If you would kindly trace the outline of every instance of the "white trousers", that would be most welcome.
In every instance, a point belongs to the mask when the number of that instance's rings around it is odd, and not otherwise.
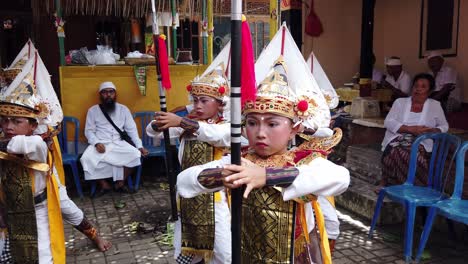
[[[42,202],[42,203],[35,205],[36,221],[37,225],[38,239],[39,264],[46,264],[53,263],[53,259],[52,257],[50,239],[49,222],[47,205],[47,201]]]
[[[140,151],[124,141],[105,143],[106,152],[102,153],[97,152],[95,146],[88,146],[80,160],[84,171],[85,180],[93,180],[104,179],[112,177],[114,181],[124,180],[124,167],[135,167],[141,165],[141,155]]]

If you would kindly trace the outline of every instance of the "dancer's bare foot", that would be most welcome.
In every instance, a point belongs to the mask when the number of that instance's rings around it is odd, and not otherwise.
[[[112,243],[109,241],[102,238],[101,236],[97,235],[94,241],[95,244],[98,249],[102,252],[104,252],[108,250],[112,247]]]

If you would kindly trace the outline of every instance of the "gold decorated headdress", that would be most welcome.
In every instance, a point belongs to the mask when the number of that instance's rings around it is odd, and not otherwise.
[[[317,130],[321,128],[328,128],[330,120],[330,111],[323,94],[317,83],[312,75],[308,66],[285,24],[283,24],[268,45],[262,52],[255,64],[255,76],[256,80],[263,80],[257,88],[257,99],[253,102],[247,102],[244,107],[243,112],[244,116],[249,113],[272,113],[291,118],[296,125],[301,124],[305,127],[310,129]]]
[[[9,86],[3,89],[0,93],[0,115],[5,116],[25,117],[38,119],[39,123],[48,123],[43,121],[50,120],[52,105],[41,96],[37,88],[38,83],[34,79],[34,75],[42,84],[42,79],[38,77],[43,75],[39,67],[39,69],[35,71],[35,64],[42,65],[42,61],[36,62],[37,57],[32,57],[25,65],[20,73]]]
[[[13,76],[13,81],[6,87],[1,90],[0,95],[0,114],[5,115],[10,115],[32,117],[38,119],[39,123],[45,125],[54,127],[61,123],[63,119],[63,113],[61,106],[51,82],[49,73],[32,42],[29,39],[28,41],[12,63],[13,66],[7,69],[18,69],[17,75]]]
[[[273,113],[290,118],[295,122],[301,121],[302,122],[311,117],[318,106],[313,96],[298,96],[291,88],[288,82],[286,67],[283,57],[281,56],[275,63],[270,73],[260,84],[257,89],[257,96],[255,102],[251,101],[247,101],[243,111],[244,115],[251,113]]]
[[[192,81],[190,85],[187,86],[187,90],[189,91],[192,96],[197,96],[204,95],[209,96],[221,101],[224,101],[225,97],[229,96],[230,90],[229,83],[224,73],[225,71],[223,62],[210,72]]]
[[[48,114],[48,108],[42,103],[40,101],[37,95],[36,85],[34,83],[33,78],[31,73],[28,73],[19,84],[15,89],[6,89],[10,91],[0,94],[0,115],[5,116],[36,118],[37,119],[46,117]]]
[[[293,119],[295,118],[296,114],[294,110],[295,102],[295,97],[289,86],[284,61],[281,56],[275,63],[271,72],[260,84],[257,89],[257,96],[255,102],[251,101],[247,101],[244,107],[244,115],[255,112],[260,113],[273,113]]]

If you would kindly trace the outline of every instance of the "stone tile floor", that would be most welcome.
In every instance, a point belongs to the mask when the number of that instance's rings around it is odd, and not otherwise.
[[[153,226],[157,226],[156,230],[163,231],[170,212],[170,203],[167,191],[161,189],[158,183],[147,183],[135,194],[118,194],[114,193],[95,199],[85,198],[81,200],[77,198],[74,200],[92,222],[96,224],[104,237],[111,240],[113,247],[106,253],[98,252],[86,237],[67,224],[65,226],[67,253],[67,263],[74,264],[81,264],[100,263],[104,264],[123,263],[175,263],[173,256],[173,249],[169,246],[156,242],[151,231]],[[341,220],[341,235],[336,244],[333,263],[337,264],[354,263],[404,263],[402,254],[403,241],[402,225],[378,227],[373,239],[368,239],[367,234],[369,222],[339,209],[339,216]],[[457,244],[448,240],[446,234],[434,231],[427,246],[432,255],[431,259],[421,262],[426,264],[441,263],[468,263],[468,246],[467,239]],[[142,222],[150,232],[137,232],[133,231],[131,224],[135,222]],[[122,209],[116,209],[114,203],[124,199],[126,206]],[[397,241],[390,242],[385,237],[389,232],[393,234]]]

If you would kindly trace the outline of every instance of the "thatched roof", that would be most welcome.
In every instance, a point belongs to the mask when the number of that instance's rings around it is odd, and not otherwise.
[[[60,0],[63,16],[81,15],[90,15],[127,17],[142,17],[151,12],[151,0]],[[202,5],[202,0],[176,0],[176,6],[179,16],[184,16],[191,17],[201,15]],[[269,14],[269,0],[243,0],[244,8],[248,14],[260,14],[265,15]],[[55,4],[55,0],[32,0],[33,12],[53,14],[56,9]],[[214,14],[230,14],[231,0],[213,0]],[[155,0],[156,4],[157,11],[170,11],[170,4],[171,0]]]

